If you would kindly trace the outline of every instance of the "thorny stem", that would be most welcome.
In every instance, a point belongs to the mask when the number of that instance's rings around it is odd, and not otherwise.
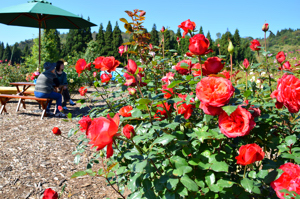
[[[105,178],[109,184],[114,190],[116,192],[123,198],[125,199],[125,198],[120,192],[115,189],[113,185],[112,185],[108,179],[108,178],[105,177]]]
[[[233,63],[232,58],[232,54],[230,54],[230,63],[231,67],[230,78],[231,82],[232,80],[232,64],[233,66],[232,61]]]
[[[266,30],[264,35],[265,47],[265,53],[267,51],[266,38]]]
[[[142,97],[143,99],[144,97],[140,87],[140,83],[137,79],[135,75],[134,76],[135,80],[137,84],[138,89]]]
[[[245,174],[247,169],[247,165],[245,165],[243,178],[245,178]]]

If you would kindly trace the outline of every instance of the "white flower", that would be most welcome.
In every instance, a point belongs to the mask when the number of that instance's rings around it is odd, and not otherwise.
[[[69,64],[66,62],[64,62],[65,67],[67,65]]]
[[[263,72],[261,74],[262,76],[266,74],[267,73]]]
[[[155,52],[150,51],[149,54],[150,55],[154,57],[155,56]]]
[[[255,73],[251,72],[250,71],[250,75],[253,75]]]
[[[262,82],[258,79],[257,81],[256,79],[256,83],[259,84]]]
[[[72,79],[70,79],[69,82],[72,83],[75,81]]]

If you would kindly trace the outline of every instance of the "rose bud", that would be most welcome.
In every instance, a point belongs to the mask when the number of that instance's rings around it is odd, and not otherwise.
[[[228,50],[229,53],[232,54],[233,54],[234,50],[234,47],[231,41],[229,41]]]
[[[54,127],[52,130],[53,134],[57,135],[57,136],[61,135],[61,132],[59,128],[58,127]]]
[[[243,64],[246,70],[249,66],[249,62],[246,57],[243,62]]]
[[[131,139],[135,134],[134,127],[128,124],[126,124],[123,128],[123,134],[129,139]]]
[[[235,159],[237,159],[237,164],[244,165],[244,166],[250,164],[254,163],[256,161],[260,161],[264,159],[265,154],[262,149],[261,147],[256,144],[248,144],[246,145],[242,145],[239,150],[239,156],[236,156]]]
[[[267,32],[269,29],[269,25],[270,24],[266,23],[262,26],[262,31]]]
[[[58,193],[53,190],[50,188],[49,188],[44,191],[44,195],[42,199],[58,199]]]

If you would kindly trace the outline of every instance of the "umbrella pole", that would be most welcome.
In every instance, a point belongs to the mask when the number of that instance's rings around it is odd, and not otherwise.
[[[40,61],[41,47],[41,21],[39,21],[39,63],[38,68],[40,67],[40,63],[41,59]]]

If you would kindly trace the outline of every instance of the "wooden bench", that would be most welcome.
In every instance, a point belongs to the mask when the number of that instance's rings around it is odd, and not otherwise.
[[[41,118],[42,120],[45,115],[45,117],[47,116],[46,111],[47,106],[49,102],[52,99],[42,98],[37,98],[33,96],[15,95],[10,95],[0,94],[0,98],[1,106],[0,113],[1,115],[3,111],[7,113],[7,111],[5,107],[6,103],[11,99],[15,98],[20,99],[18,103],[17,110],[15,111],[18,111],[21,103],[22,102],[24,110],[26,107],[24,101],[24,100],[28,99],[29,100],[35,100],[41,105],[43,110]]]

